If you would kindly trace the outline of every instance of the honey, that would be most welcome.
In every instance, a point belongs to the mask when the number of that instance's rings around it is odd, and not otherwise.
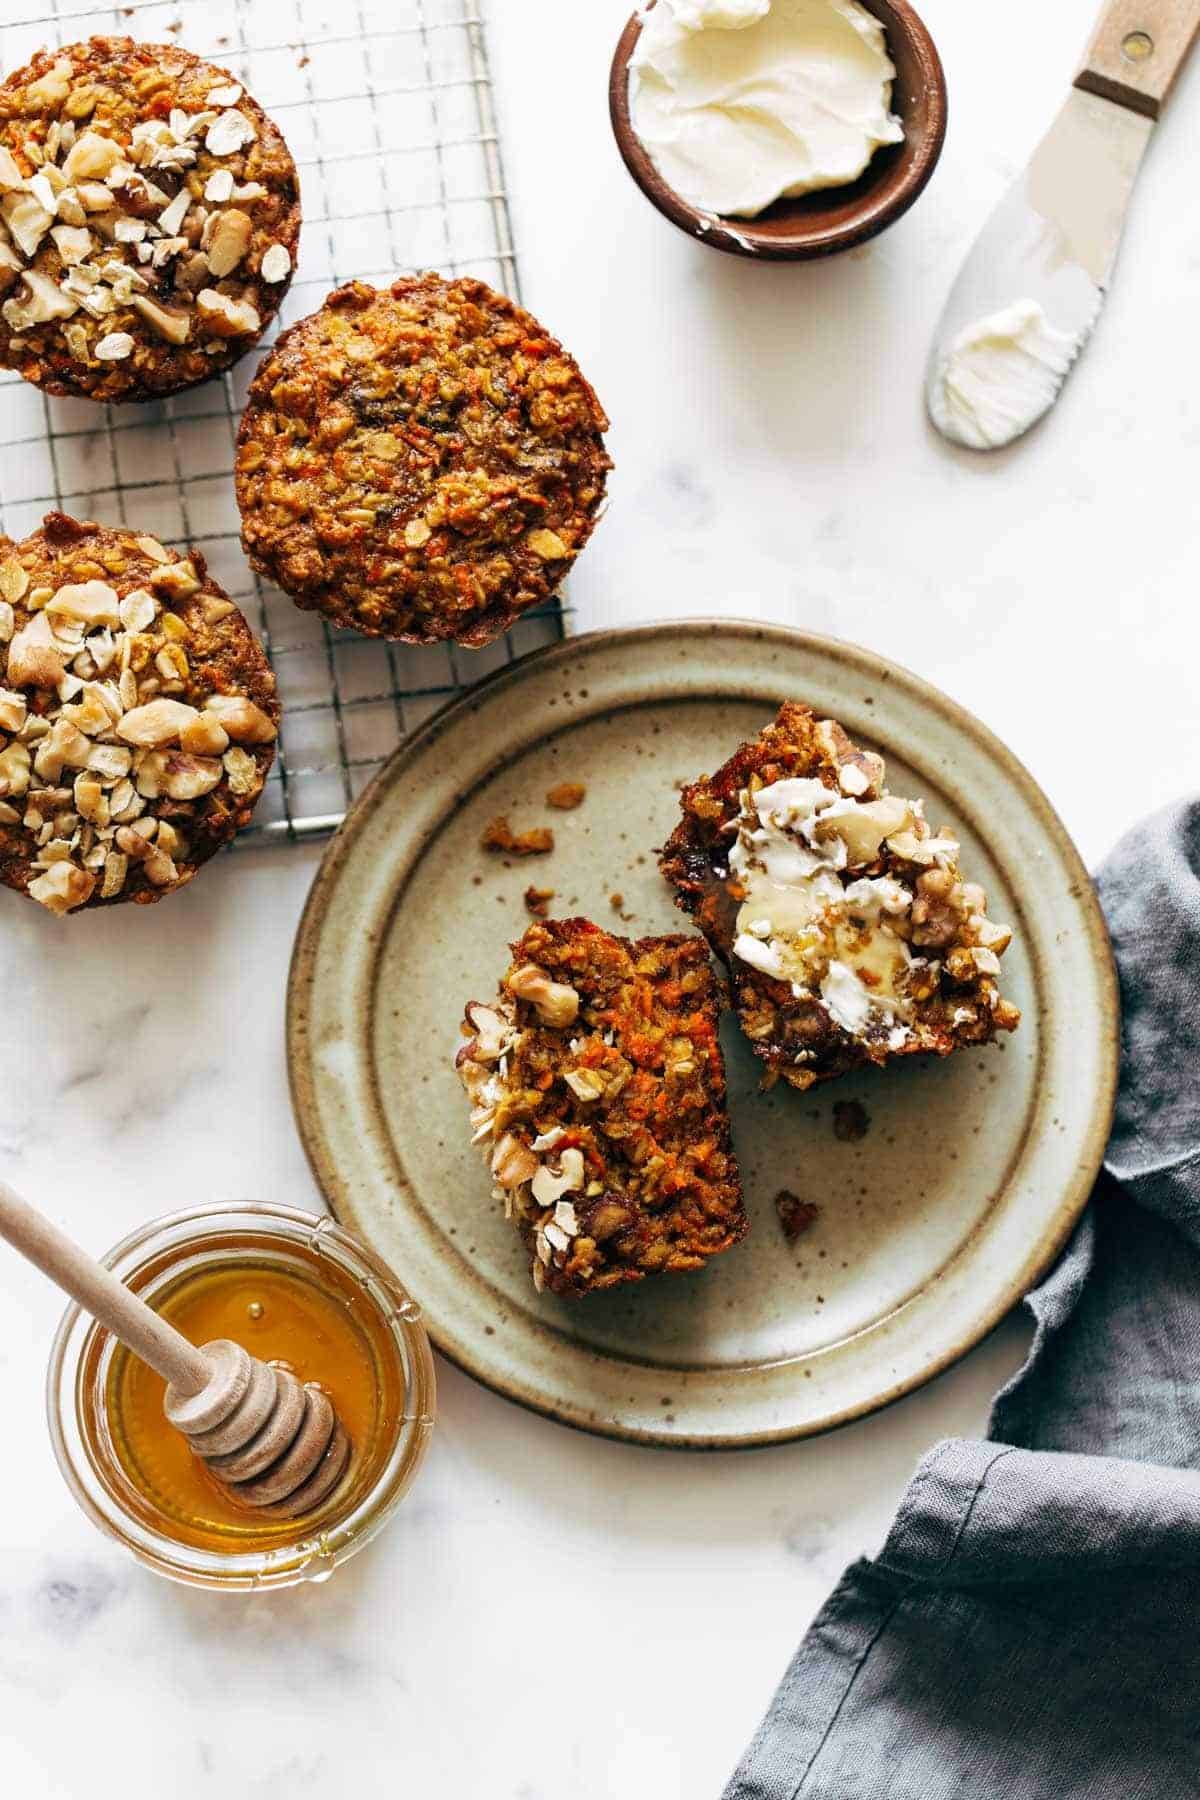
[[[143,1297],[194,1344],[230,1337],[260,1360],[285,1365],[302,1382],[314,1382],[326,1392],[353,1445],[347,1472],[329,1500],[309,1518],[277,1519],[243,1506],[210,1474],[163,1415],[164,1380],[121,1346],[113,1351],[102,1387],[107,1441],[130,1491],[126,1504],[173,1538],[202,1550],[254,1552],[292,1543],[345,1512],[369,1489],[392,1450],[405,1405],[405,1377],[395,1340],[376,1302],[337,1263],[306,1246],[252,1248],[243,1232],[231,1240],[209,1239],[203,1256]]]

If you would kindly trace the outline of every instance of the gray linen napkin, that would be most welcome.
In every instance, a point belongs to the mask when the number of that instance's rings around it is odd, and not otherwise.
[[[1200,1792],[1200,1224],[1200,801],[1158,814],[1120,842],[1097,882],[1119,965],[1124,1020],[1121,1086],[1105,1172],[1073,1240],[1046,1282],[1026,1298],[1037,1325],[1028,1362],[995,1402],[987,1442],[949,1441],[934,1448],[917,1468],[880,1557],[854,1563],[809,1629],[724,1800],[1123,1800],[1183,1800]]]

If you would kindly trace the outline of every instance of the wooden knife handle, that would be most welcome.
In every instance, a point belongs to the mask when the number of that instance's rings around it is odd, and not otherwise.
[[[1109,0],[1103,11],[1074,85],[1156,119],[1200,29],[1200,0]]]

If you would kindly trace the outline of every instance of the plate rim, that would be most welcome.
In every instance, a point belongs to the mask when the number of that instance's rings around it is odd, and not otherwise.
[[[1055,1263],[1084,1210],[1100,1172],[1115,1110],[1120,1062],[1120,995],[1110,937],[1092,878],[1069,831],[1035,777],[1000,737],[965,707],[906,666],[848,640],[785,625],[720,616],[666,618],[577,634],[538,648],[486,674],[468,688],[450,696],[398,745],[351,805],[322,856],[299,919],[290,958],[285,1001],[285,1056],[294,1122],[314,1180],[335,1218],[358,1235],[364,1235],[318,1123],[317,1080],[300,1017],[313,986],[321,928],[337,891],[337,878],[358,836],[374,813],[379,794],[456,713],[469,713],[485,693],[522,681],[533,664],[546,669],[592,648],[622,648],[683,633],[744,639],[824,655],[881,683],[901,685],[979,743],[1019,789],[1072,872],[1089,953],[1100,991],[1099,1035],[1103,1072],[1076,1172],[1057,1198],[1048,1236],[1010,1277],[987,1312],[953,1345],[876,1396],[847,1404],[816,1420],[772,1429],[697,1435],[661,1431],[587,1413],[567,1402],[535,1396],[468,1351],[449,1347],[437,1322],[422,1308],[423,1322],[436,1349],[454,1366],[502,1398],[561,1425],[607,1439],[658,1448],[722,1451],[758,1448],[818,1436],[884,1410],[933,1381],[981,1344]]]

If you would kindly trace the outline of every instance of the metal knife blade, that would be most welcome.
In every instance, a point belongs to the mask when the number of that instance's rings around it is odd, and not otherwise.
[[[947,299],[933,342],[926,375],[926,402],[933,423],[946,437],[974,448],[994,448],[1023,434],[1050,408],[1072,363],[1091,335],[1111,277],[1128,205],[1154,120],[1123,106],[1075,87],[1023,173],[996,208],[972,248]],[[1003,398],[998,364],[968,366],[963,359],[963,340],[1022,303],[1040,338],[1039,308],[1048,329],[1049,366],[1025,370],[1027,392]],[[983,392],[971,384],[981,375]]]

